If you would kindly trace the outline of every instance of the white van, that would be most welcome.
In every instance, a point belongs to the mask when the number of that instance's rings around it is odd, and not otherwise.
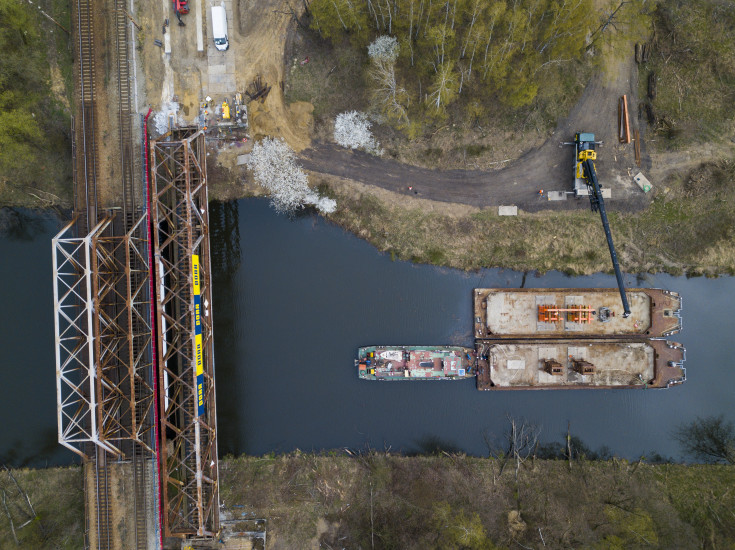
[[[213,37],[215,46],[218,50],[223,51],[227,50],[229,46],[227,31],[227,26],[226,11],[224,5],[212,6],[211,10],[212,16]]]

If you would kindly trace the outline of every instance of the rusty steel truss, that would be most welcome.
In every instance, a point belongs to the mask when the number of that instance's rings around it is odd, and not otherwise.
[[[160,449],[162,496],[166,536],[188,536],[211,537],[219,531],[218,479],[212,314],[205,142],[203,132],[193,128],[179,128],[150,145],[151,171],[151,212],[152,216],[155,284],[157,302],[156,319],[159,341],[157,357],[159,378],[161,443]]]
[[[110,211],[83,237],[75,236],[86,229],[78,216],[53,239],[53,250],[58,439],[61,444],[86,458],[93,456],[95,446],[121,457],[125,442],[134,442],[153,452],[153,404],[149,280],[146,217],[142,212],[126,231],[121,219]]]

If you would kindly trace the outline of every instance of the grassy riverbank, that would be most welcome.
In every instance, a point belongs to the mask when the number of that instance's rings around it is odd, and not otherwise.
[[[445,204],[400,197],[393,201],[390,195],[340,181],[322,179],[322,190],[337,199],[338,210],[330,219],[398,259],[468,269],[499,267],[520,270],[556,270],[575,275],[612,271],[610,259],[599,215],[588,210],[532,213],[520,212],[518,217],[498,217],[496,207],[483,210],[453,209]],[[735,162],[720,161],[700,166],[688,173],[671,175],[657,190],[649,207],[638,213],[609,212],[610,224],[623,271],[631,273],[664,271],[673,274],[710,275],[735,273],[735,249],[731,244],[735,233],[735,200],[732,189],[735,179]]]
[[[406,457],[371,454],[354,457],[335,457],[296,453],[288,456],[248,457],[226,460],[221,465],[222,499],[250,517],[268,518],[269,548],[304,548],[308,546],[330,548],[449,548],[573,547],[580,548],[720,548],[735,545],[735,495],[730,489],[735,483],[735,466],[651,465],[620,460],[600,461],[527,460],[516,469],[516,462],[445,454],[437,456]]]
[[[30,207],[69,206],[72,194],[70,116],[70,99],[72,95],[72,57],[69,45],[70,5],[60,0],[42,0],[35,3],[0,1],[0,44],[3,54],[0,64],[0,205]],[[39,10],[54,19],[56,23],[43,16]]]
[[[371,453],[355,456],[317,455],[297,453],[278,456],[227,458],[220,462],[221,498],[227,509],[242,517],[267,519],[268,548],[346,547],[379,548],[495,548],[529,547],[624,548],[722,548],[735,546],[735,492],[735,466],[631,463],[617,459],[602,461],[527,460],[516,468],[516,462],[449,454],[409,457]],[[22,544],[16,547],[6,517],[0,513],[0,548],[81,548],[84,527],[81,468],[54,468],[39,470],[13,470],[20,485],[27,492],[40,518],[17,533]]]
[[[35,550],[42,549],[61,549],[76,550],[84,547],[84,506],[81,468],[77,467],[68,468],[28,469],[11,470],[21,490],[26,492],[37,515],[36,519],[22,529],[18,529],[19,525],[27,521],[25,502],[11,497],[9,491],[15,487],[5,477],[5,472],[0,472],[1,486],[9,492],[6,498],[7,508],[13,516],[19,545],[15,543],[5,509],[0,506],[0,550],[21,549]]]

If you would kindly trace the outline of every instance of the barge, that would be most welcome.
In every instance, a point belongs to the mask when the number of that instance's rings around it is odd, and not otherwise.
[[[474,377],[476,372],[476,353],[474,349],[455,346],[372,346],[358,348],[358,357],[355,362],[360,380],[454,380]]]
[[[685,349],[680,343],[663,340],[597,340],[575,341],[567,339],[540,341],[511,341],[477,342],[477,390],[569,389],[582,388],[606,389],[617,388],[664,388],[686,381],[686,373],[683,363],[685,359]]]
[[[474,331],[476,340],[571,338],[578,340],[593,338],[624,338],[647,339],[665,337],[679,332],[682,328],[681,313],[682,300],[678,293],[666,290],[637,288],[624,291],[630,305],[631,316],[624,318],[618,289],[598,288],[558,289],[494,289],[474,289]]]

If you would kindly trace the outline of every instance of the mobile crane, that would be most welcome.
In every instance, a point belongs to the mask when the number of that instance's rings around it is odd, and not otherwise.
[[[577,133],[574,140],[575,148],[575,196],[588,195],[590,199],[591,210],[595,212],[599,211],[602,221],[624,310],[623,318],[627,318],[631,314],[630,309],[625,291],[623,279],[612,238],[604,204],[601,187],[598,181],[594,162],[596,158],[595,144],[597,144],[593,133]]]

